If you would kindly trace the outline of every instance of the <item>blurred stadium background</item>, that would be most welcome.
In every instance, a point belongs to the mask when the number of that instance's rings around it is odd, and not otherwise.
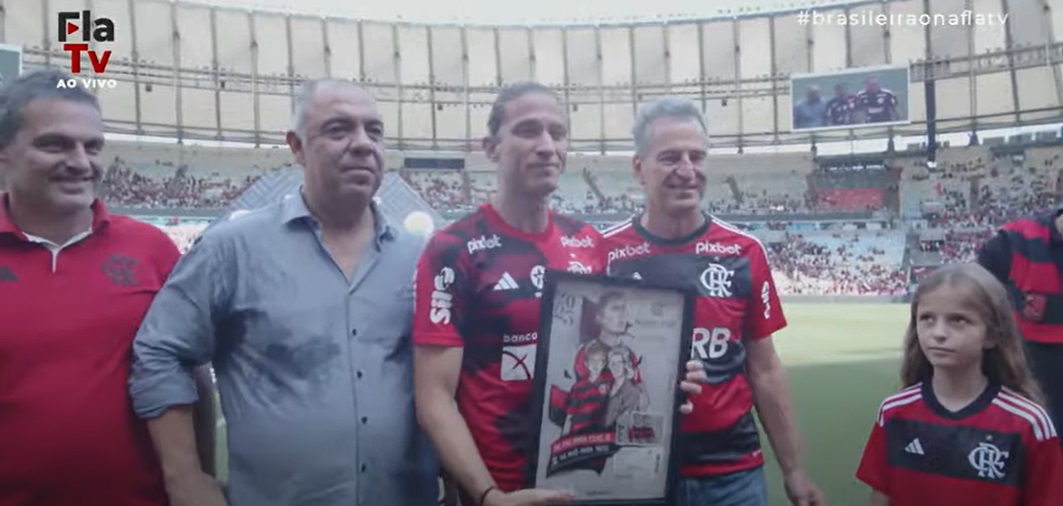
[[[683,95],[702,105],[713,141],[704,208],[758,235],[767,248],[779,288],[794,309],[781,352],[794,371],[797,406],[815,471],[836,504],[862,504],[864,494],[850,477],[875,405],[895,385],[896,353],[905,322],[903,307],[882,305],[903,300],[920,277],[943,263],[972,260],[976,246],[1004,221],[1057,203],[1063,166],[1063,0],[741,1],[707,2],[692,13],[576,18],[584,11],[574,5],[570,19],[488,24],[397,20],[379,13],[370,18],[309,11],[314,1],[273,11],[268,0],[249,3],[146,0],[0,0],[0,41],[21,50],[23,72],[42,67],[70,68],[58,38],[57,12],[86,10],[115,22],[115,41],[92,45],[113,52],[105,75],[116,87],[97,89],[109,133],[103,196],[112,209],[158,225],[185,249],[212,220],[271,201],[300,181],[300,174],[283,142],[294,91],[303,79],[329,76],[361,82],[379,99],[389,138],[388,181],[379,199],[395,217],[415,230],[429,230],[474,208],[495,191],[494,167],[477,151],[496,88],[506,82],[533,79],[557,88],[567,107],[572,153],[553,205],[602,228],[640,209],[640,190],[630,176],[631,126],[637,104],[664,95]],[[790,76],[878,66],[907,66],[909,122],[899,125],[810,132],[792,131]],[[823,14],[949,15],[969,12],[1008,17],[1006,24],[975,26],[860,26],[799,24],[798,14],[809,7]],[[837,404],[823,405],[822,398],[849,389],[856,416],[839,426]],[[841,313],[833,304],[843,301],[864,303]],[[801,373],[807,364],[818,364],[831,373]],[[849,379],[868,378],[864,391]],[[862,360],[887,360],[868,369]]]

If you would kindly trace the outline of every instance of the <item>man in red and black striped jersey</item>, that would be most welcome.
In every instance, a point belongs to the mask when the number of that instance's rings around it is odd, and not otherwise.
[[[1049,410],[1057,427],[1063,424],[1063,207],[1042,215],[1016,220],[1004,225],[998,233],[980,248],[977,261],[1002,282],[1008,290],[1016,320],[1025,340],[1025,347],[1032,371],[1045,393]]]
[[[826,124],[832,126],[850,124],[852,112],[856,109],[856,96],[847,92],[844,83],[837,83],[834,88],[835,94],[833,98],[827,102],[825,113],[826,119]]]
[[[633,130],[636,148],[633,164],[635,177],[645,189],[645,212],[605,232],[609,275],[651,279],[693,287],[697,292],[691,357],[704,363],[709,381],[693,399],[693,412],[682,417],[680,424],[679,465],[683,481],[679,494],[680,505],[741,504],[745,506],[767,506],[762,453],[752,411],[754,405],[777,453],[791,503],[803,505],[821,504],[821,494],[802,471],[786,376],[772,344],[772,333],[786,326],[763,247],[755,238],[699,210],[706,182],[704,173],[708,144],[706,124],[697,106],[685,99],[665,98],[641,108]]]
[[[600,234],[589,225],[556,214],[547,207],[565,163],[567,140],[566,123],[558,97],[551,89],[536,83],[519,83],[502,88],[490,112],[484,147],[488,158],[497,164],[498,191],[489,204],[433,234],[419,260],[415,275],[413,331],[416,406],[419,422],[437,449],[443,466],[464,491],[463,503],[476,506],[563,504],[574,498],[567,492],[533,489],[522,490],[532,428],[530,397],[536,354],[539,306],[545,270],[554,269],[587,274],[603,273],[604,263]],[[688,364],[688,375],[680,388],[693,395],[701,390],[693,381],[704,381],[703,372]]]
[[[952,411],[943,406],[928,383],[919,383],[888,398],[882,403],[857,472],[857,478],[889,498],[890,504],[903,505],[1005,505],[1046,506],[1063,504],[1063,480],[1058,474],[1063,462],[1063,455],[1058,446],[1058,435],[1046,412],[1039,406],[1007,388],[992,384],[973,402],[959,411]]]
[[[865,88],[856,94],[855,100],[854,123],[878,123],[896,121],[900,119],[897,109],[898,101],[897,95],[890,90],[879,87],[876,76],[871,76],[866,80]]]

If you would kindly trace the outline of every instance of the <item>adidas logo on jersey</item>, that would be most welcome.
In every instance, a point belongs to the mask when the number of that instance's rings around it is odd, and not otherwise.
[[[500,278],[493,288],[495,291],[512,290],[516,289],[519,287],[515,281],[509,273],[505,272]]]
[[[626,258],[647,255],[650,253],[650,245],[648,242],[644,242],[635,248],[630,245],[626,245],[622,248],[618,248],[613,250],[608,253],[607,259],[610,263],[616,260]]]
[[[468,253],[471,254],[477,251],[494,249],[502,246],[501,238],[496,234],[494,234],[490,237],[482,236],[479,238],[468,241],[467,246]]]
[[[714,242],[704,241],[697,243],[695,250],[695,254],[730,255],[741,255],[741,247],[736,244],[731,244],[727,245]]]
[[[921,455],[926,455],[921,444],[920,440],[917,438],[911,441],[905,448],[905,452],[912,454]]]
[[[569,248],[590,248],[594,247],[594,241],[589,237],[574,238],[572,237],[564,236],[560,239],[562,246]]]

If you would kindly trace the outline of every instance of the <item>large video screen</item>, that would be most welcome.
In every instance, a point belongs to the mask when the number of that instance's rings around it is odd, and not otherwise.
[[[814,74],[792,75],[790,83],[792,111],[791,128],[792,132],[857,128],[875,126],[909,124],[909,67],[898,67],[871,67],[855,68],[828,74]]]

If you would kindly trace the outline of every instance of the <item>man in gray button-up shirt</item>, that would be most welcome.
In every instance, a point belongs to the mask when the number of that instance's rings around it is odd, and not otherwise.
[[[382,505],[427,506],[436,503],[438,466],[429,443],[419,430],[414,415],[410,334],[413,270],[424,240],[392,226],[371,202],[383,176],[383,126],[374,101],[364,91],[346,82],[310,82],[296,101],[296,123],[287,140],[306,175],[302,189],[281,202],[213,227],[179,262],[152,305],[134,342],[134,366],[130,387],[136,412],[147,420],[162,461],[172,506],[359,506]],[[197,398],[188,367],[210,361],[214,364],[227,425],[230,469],[226,501],[218,486],[198,468],[188,406]]]

